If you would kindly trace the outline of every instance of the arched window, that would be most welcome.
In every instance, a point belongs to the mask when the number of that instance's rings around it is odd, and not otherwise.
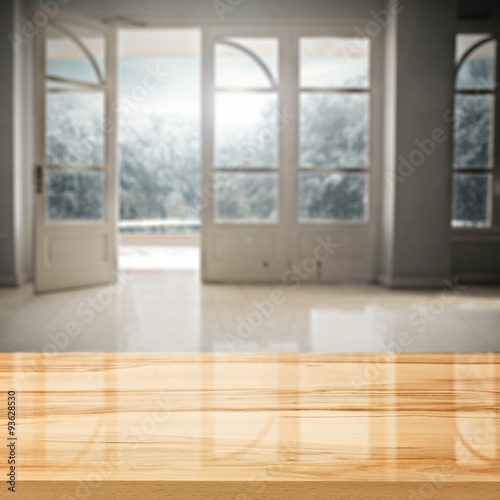
[[[460,228],[487,228],[495,225],[495,205],[499,205],[494,195],[495,176],[499,176],[495,164],[495,113],[497,84],[496,77],[497,42],[494,36],[487,34],[461,34],[457,36],[456,55],[455,112],[453,179],[453,213],[452,226]]]

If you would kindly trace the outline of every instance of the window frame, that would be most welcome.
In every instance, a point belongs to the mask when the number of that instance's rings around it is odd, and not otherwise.
[[[487,21],[461,21],[457,23],[456,35],[476,34],[493,37],[497,42],[497,46],[495,62],[494,87],[490,92],[482,90],[481,95],[492,95],[494,102],[492,111],[491,152],[491,167],[460,168],[452,164],[451,191],[453,192],[454,175],[474,173],[492,175],[492,180],[488,196],[489,219],[487,227],[462,227],[453,225],[453,213],[451,212],[450,224],[453,232],[453,241],[464,241],[495,240],[500,239],[500,110],[500,29],[492,20]],[[478,90],[466,91],[456,89],[456,77],[454,83],[454,107],[456,95],[476,95]],[[450,205],[452,211],[453,196],[451,196]]]
[[[204,225],[210,224],[216,227],[242,228],[254,226],[267,227],[271,229],[279,227],[283,220],[285,210],[283,206],[284,200],[283,196],[284,160],[283,132],[278,128],[276,134],[276,166],[225,166],[217,164],[216,151],[217,138],[216,133],[216,100],[218,95],[225,95],[235,92],[248,93],[258,95],[276,94],[277,102],[277,119],[283,107],[285,60],[286,29],[279,27],[238,27],[228,26],[227,28],[202,30],[202,56],[205,69],[202,73],[203,80],[202,87],[203,102],[202,123],[206,136],[211,139],[202,146],[202,185],[214,185],[214,195],[209,197],[207,205],[212,217],[204,219],[202,209],[202,220]],[[246,88],[226,86],[217,86],[217,60],[216,47],[220,44],[235,39],[275,39],[277,43],[277,79],[272,79],[269,87],[250,86]],[[218,174],[229,175],[247,174],[252,175],[272,175],[276,177],[276,217],[268,220],[225,219],[217,218],[216,206],[217,202],[217,188],[214,179]],[[263,70],[262,66],[258,69]]]
[[[358,34],[349,27],[336,28],[335,33],[318,27],[314,30],[309,29],[294,30],[294,51],[295,57],[294,80],[294,99],[296,120],[295,127],[294,152],[295,186],[295,219],[294,223],[300,227],[355,226],[364,226],[369,227],[373,219],[373,199],[376,199],[374,191],[375,185],[372,181],[375,159],[374,145],[377,140],[375,121],[377,112],[374,105],[374,91],[376,91],[377,79],[375,72],[375,65],[374,54],[377,50],[376,45],[377,40],[367,35],[363,37],[368,43],[367,51],[368,59],[368,82],[366,87],[353,87],[337,85],[325,86],[303,86],[301,80],[301,58],[300,43],[302,39],[326,38],[339,39],[346,38],[355,40]],[[301,164],[301,97],[305,95],[311,95],[316,93],[335,95],[349,94],[367,96],[367,139],[366,166],[305,166]],[[320,174],[360,174],[365,175],[365,211],[363,219],[301,219],[300,214],[300,183],[301,175],[308,175]]]

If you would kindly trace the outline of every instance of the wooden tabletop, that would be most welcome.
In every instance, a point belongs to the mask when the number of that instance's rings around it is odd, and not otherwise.
[[[228,498],[238,500],[343,498],[348,499],[500,499],[500,354],[491,354],[157,354],[0,354],[0,384],[3,400],[0,404],[3,439],[9,443],[15,438],[16,494],[24,500],[140,498],[211,499]],[[8,434],[8,391],[15,391],[15,437]],[[2,477],[7,477],[10,447],[4,446],[0,456]],[[8,491],[9,483],[0,484],[0,498],[17,498]]]

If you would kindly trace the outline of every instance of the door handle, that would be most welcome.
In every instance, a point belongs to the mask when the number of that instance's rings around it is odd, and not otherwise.
[[[36,181],[36,194],[42,194],[43,192],[43,176],[44,178],[43,171],[43,167],[39,164],[36,168],[36,175],[35,173]]]

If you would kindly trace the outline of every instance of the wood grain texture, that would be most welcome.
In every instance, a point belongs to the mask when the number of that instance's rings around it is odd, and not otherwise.
[[[14,389],[17,394],[17,489],[22,499],[131,498],[229,498],[239,500],[292,498],[324,499],[332,497],[351,499],[500,499],[500,354],[406,354],[402,355],[288,354],[0,354],[0,384],[4,401],[0,406],[3,435],[6,441],[7,391]],[[7,447],[1,453],[2,474],[6,477]],[[0,489],[0,498],[12,498],[6,483]]]

